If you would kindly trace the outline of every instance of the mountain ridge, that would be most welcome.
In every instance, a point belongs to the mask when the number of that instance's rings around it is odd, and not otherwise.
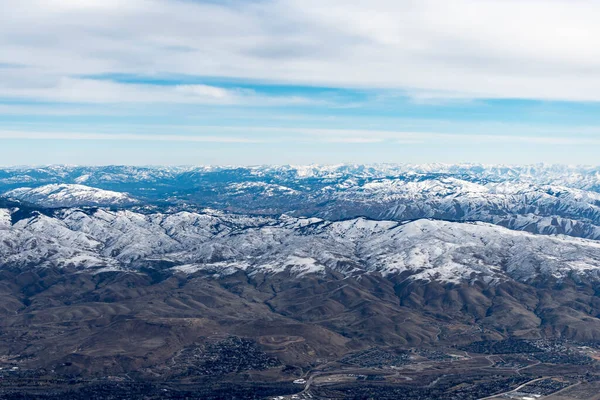
[[[84,206],[124,206],[136,204],[138,200],[134,199],[123,193],[101,189],[79,184],[50,184],[34,188],[24,187],[13,189],[2,195],[10,199],[14,199],[37,205],[42,207],[53,208]]]
[[[1,210],[0,238],[4,241],[0,248],[4,264],[63,266],[78,268],[98,267],[135,270],[141,267],[161,262],[179,267],[179,271],[212,270],[220,274],[238,271],[277,273],[290,269],[292,274],[321,273],[327,270],[350,275],[367,273],[394,274],[408,274],[412,279],[451,282],[471,281],[471,274],[487,283],[495,280],[512,279],[527,282],[541,277],[561,279],[568,276],[594,280],[600,280],[600,242],[563,236],[541,236],[480,222],[464,223],[422,219],[409,222],[381,221],[358,218],[341,221],[288,217],[272,218],[225,214],[204,214],[185,212],[170,214],[141,214],[130,211],[111,211],[103,209],[87,212],[75,208],[56,212],[55,216],[39,215],[10,224],[10,210]]]
[[[431,165],[412,171],[406,167],[202,168],[76,167],[0,170],[0,192],[23,196],[0,195],[0,331],[1,375],[11,377],[39,374],[52,383],[58,376],[121,385],[143,381],[191,382],[204,388],[217,383],[229,388],[241,382],[269,382],[286,388],[286,393],[302,393],[295,379],[306,378],[326,399],[331,395],[329,378],[340,377],[353,388],[364,388],[369,376],[385,379],[372,390],[400,384],[406,390],[454,392],[454,384],[435,389],[452,374],[462,383],[466,374],[496,385],[498,373],[517,380],[565,373],[565,368],[580,377],[597,367],[592,358],[600,336],[600,195],[594,188],[597,170],[542,167],[518,168]],[[472,391],[489,395],[500,391],[491,388]],[[491,351],[509,351],[512,355],[493,356]],[[57,187],[67,192],[51,198]]]

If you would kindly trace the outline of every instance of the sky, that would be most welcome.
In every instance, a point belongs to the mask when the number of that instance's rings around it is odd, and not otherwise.
[[[0,165],[84,164],[89,165],[126,164],[149,165],[252,164],[417,163],[600,164],[600,1],[587,0],[185,0],[0,0]]]

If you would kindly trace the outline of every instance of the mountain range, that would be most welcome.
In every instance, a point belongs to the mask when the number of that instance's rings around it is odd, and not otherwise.
[[[439,165],[418,166],[392,165],[366,166],[344,165],[299,167],[25,167],[0,170],[0,338],[0,353],[20,368],[52,370],[62,374],[97,376],[128,374],[168,378],[183,373],[177,361],[191,348],[214,349],[215,343],[251,347],[266,368],[304,369],[373,347],[400,346],[405,348],[467,345],[483,340],[567,340],[590,342],[600,341],[600,169],[587,167]]]

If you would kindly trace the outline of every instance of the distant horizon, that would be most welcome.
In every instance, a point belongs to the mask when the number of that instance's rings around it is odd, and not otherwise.
[[[320,163],[298,164],[72,164],[68,163],[42,164],[0,165],[0,169],[43,168],[62,167],[66,168],[70,167],[75,168],[100,168],[121,167],[144,168],[218,168],[225,169],[244,168],[248,169],[257,168],[300,168],[315,167],[328,168],[358,166],[373,167],[377,166],[406,167],[438,166],[442,167],[447,166],[481,167],[490,168],[496,167],[519,168],[532,167],[551,168],[555,167],[584,169],[585,168],[591,169],[600,168],[600,164],[583,164],[549,163],[542,162],[532,163],[517,163],[513,164],[499,163],[457,162],[453,163],[435,162],[411,163],[378,162],[368,163],[358,163],[348,162],[346,163]]]

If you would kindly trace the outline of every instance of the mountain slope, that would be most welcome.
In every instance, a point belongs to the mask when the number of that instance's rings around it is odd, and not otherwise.
[[[74,184],[52,184],[34,188],[27,187],[14,189],[5,193],[5,197],[16,199],[43,207],[54,208],[84,206],[120,206],[131,205],[139,202],[125,193],[104,190],[87,186]]]
[[[595,241],[566,237],[533,235],[488,224],[422,220],[404,223],[358,219],[331,222],[317,219],[251,217],[218,213],[139,214],[129,211],[86,211],[70,209],[57,211],[54,216],[39,215],[0,227],[0,333],[0,352],[19,360],[21,366],[54,370],[60,373],[104,376],[134,372],[154,376],[185,375],[172,360],[189,347],[201,349],[211,340],[237,336],[265,344],[263,348],[285,365],[305,368],[372,346],[416,347],[464,344],[479,340],[508,338],[600,340],[600,300],[596,294],[600,267],[600,244]]]
[[[599,169],[586,167],[438,165],[416,166],[368,166],[342,165],[297,167],[61,167],[0,169],[0,192],[8,191],[13,200],[0,197],[0,366],[3,377],[14,377],[11,367],[22,368],[24,380],[39,372],[51,381],[59,377],[99,377],[100,386],[113,377],[194,381],[205,388],[215,378],[248,382],[265,378],[292,383],[292,377],[320,375],[338,367],[345,379],[357,366],[346,363],[345,355],[388,354],[399,348],[410,372],[421,383],[404,381],[409,387],[447,382],[448,365],[457,365],[459,375],[469,368],[495,381],[500,370],[546,377],[548,369],[576,371],[585,374],[595,361],[569,357],[569,366],[554,354],[563,343],[585,353],[600,341],[600,220]],[[464,354],[454,346],[506,339],[510,346],[526,343],[519,339],[536,340],[548,349],[538,366],[526,345],[519,363],[509,357],[466,356],[462,361],[442,359],[424,371],[422,354],[440,351]],[[395,363],[384,379],[404,379]],[[436,369],[439,380],[427,372]]]
[[[363,274],[402,275],[418,280],[461,283],[477,280],[487,283],[509,280],[527,282],[542,279],[558,280],[567,278],[600,281],[600,242],[560,236],[540,236],[483,223],[461,223],[431,220],[419,220],[402,224],[394,221],[375,221],[362,218],[335,222],[285,216],[278,218],[250,217],[217,213],[200,214],[187,212],[145,215],[129,211],[109,211],[100,209],[91,213],[70,209],[58,213],[53,217],[41,215],[21,220],[12,226],[5,222],[0,233],[0,252],[4,265],[17,267],[36,266],[118,268],[136,270],[142,267],[163,264],[188,273],[203,270],[223,275],[244,271],[248,274],[275,274],[288,272],[295,276],[332,273],[354,276]]]

